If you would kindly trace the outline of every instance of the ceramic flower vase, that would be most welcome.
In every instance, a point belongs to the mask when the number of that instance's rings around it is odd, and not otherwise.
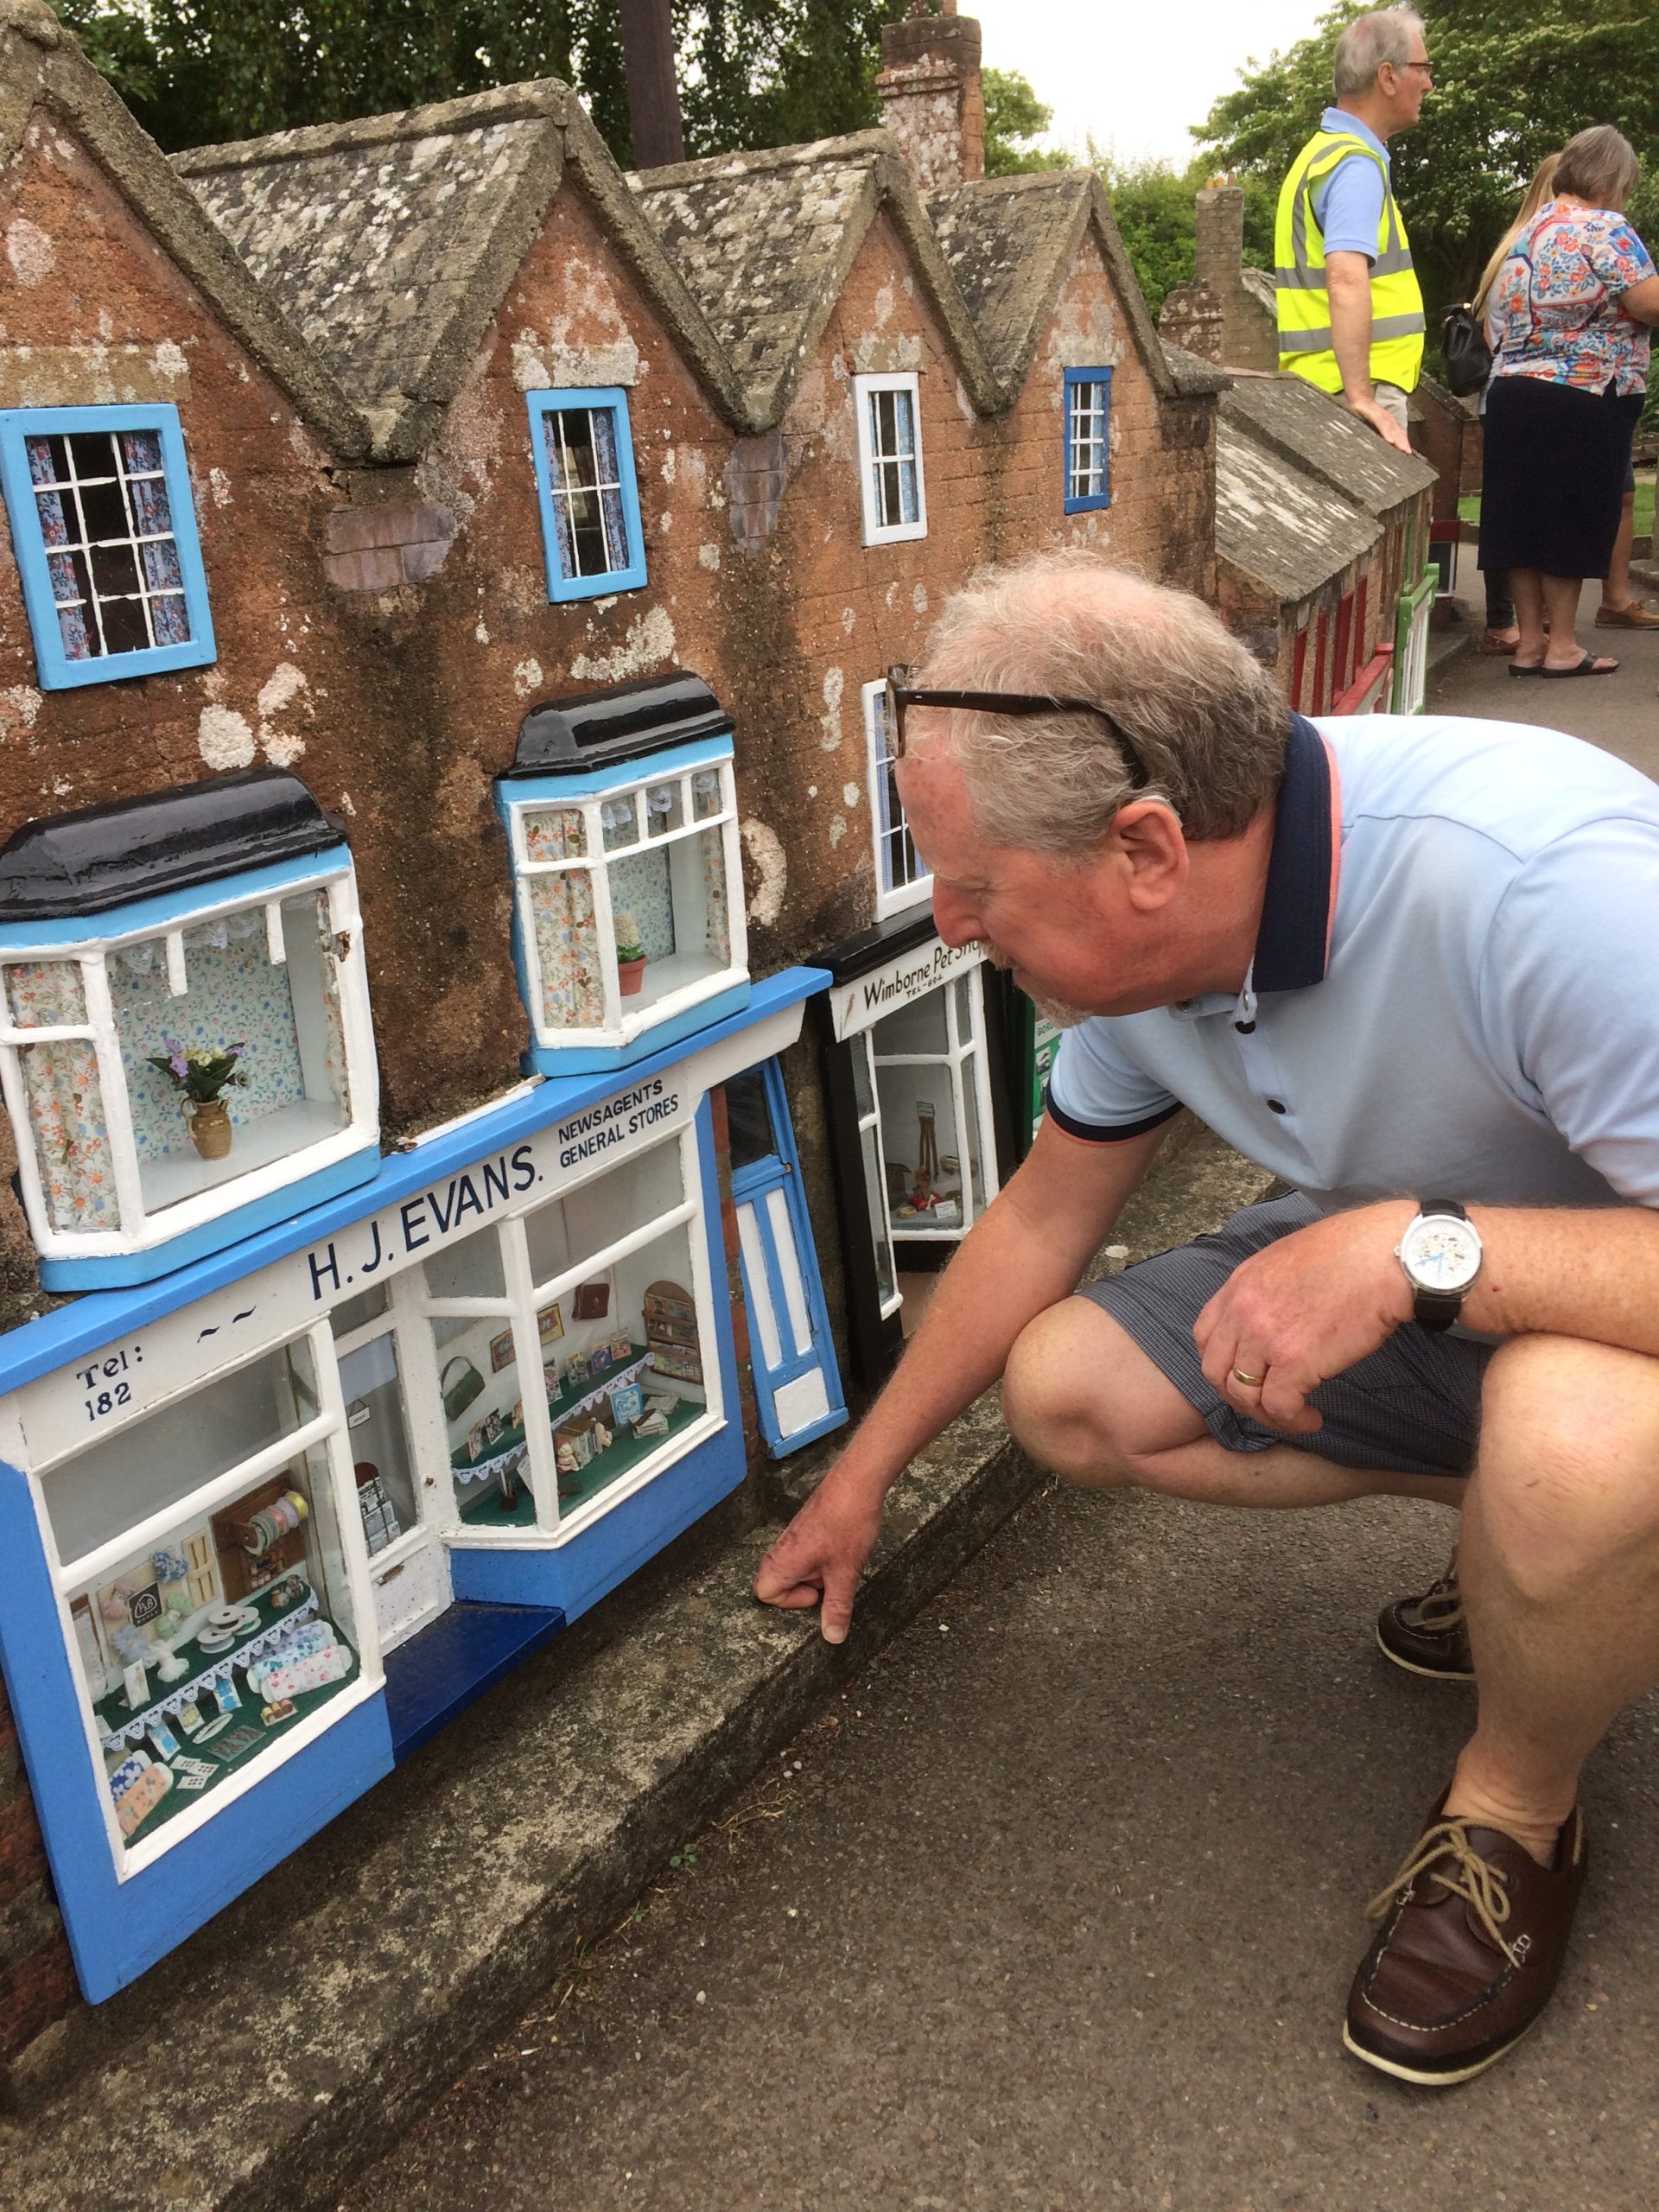
[[[620,959],[618,963],[620,995],[625,996],[639,995],[642,988],[643,978],[647,962],[645,956],[634,960]]]
[[[227,1156],[232,1147],[232,1127],[225,1102],[217,1099],[210,1101],[191,1101],[188,1121],[191,1138],[201,1158],[218,1160]]]

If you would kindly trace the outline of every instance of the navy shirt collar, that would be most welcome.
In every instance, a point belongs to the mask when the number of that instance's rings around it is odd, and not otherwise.
[[[1336,888],[1337,830],[1333,803],[1333,766],[1325,742],[1311,722],[1293,711],[1251,976],[1255,993],[1300,989],[1321,982],[1325,975]]]

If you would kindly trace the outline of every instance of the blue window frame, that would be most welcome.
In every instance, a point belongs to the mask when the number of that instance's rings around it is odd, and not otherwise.
[[[212,663],[216,652],[178,410],[170,405],[0,410],[0,476],[42,689],[63,689]]]
[[[553,602],[578,601],[639,588],[647,581],[626,391],[620,388],[533,391],[528,394],[532,451],[543,524],[549,596]]]
[[[1110,505],[1109,438],[1111,367],[1069,369],[1065,372],[1064,448],[1065,483],[1064,512],[1070,514],[1106,508]]]

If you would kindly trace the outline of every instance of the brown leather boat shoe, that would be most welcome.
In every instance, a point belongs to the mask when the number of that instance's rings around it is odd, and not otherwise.
[[[1587,1859],[1582,1819],[1576,1807],[1560,1833],[1553,1866],[1541,1867],[1518,1841],[1499,1830],[1442,1816],[1443,1800],[1431,1810],[1428,1826],[1393,1881],[1367,1910],[1382,1925],[1351,1986],[1344,2033],[1344,2046],[1356,2058],[1402,2080],[1426,2086],[1446,2086],[1467,2080],[1502,2058],[1531,2027],[1547,2005],[1560,1974]]]
[[[1376,1641],[1383,1654],[1399,1667],[1422,1676],[1448,1681],[1473,1681],[1474,1669],[1458,1578],[1455,1554],[1445,1573],[1419,1596],[1397,1599],[1382,1610],[1376,1623]]]
[[[1659,614],[1641,600],[1633,600],[1621,607],[1608,606],[1605,602],[1599,607],[1594,619],[1595,626],[1624,629],[1659,629]]]

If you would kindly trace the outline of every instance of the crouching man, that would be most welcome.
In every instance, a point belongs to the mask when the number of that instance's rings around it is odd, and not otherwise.
[[[1579,1770],[1619,1710],[1659,1679],[1659,788],[1605,753],[1548,731],[1433,718],[1303,721],[1202,605],[1073,552],[1042,556],[963,590],[945,608],[921,672],[897,671],[889,702],[903,799],[948,944],[980,943],[1067,1027],[1033,1152],[953,1259],[897,1372],[844,1454],[761,1563],[756,1594],[781,1607],[820,1606],[824,1637],[844,1639],[886,1492],[913,1454],[1001,1374],[1009,1427],[1036,1457],[1071,1480],[1244,1506],[1308,1506],[1393,1494],[1441,1501],[1462,1516],[1452,1567],[1432,1592],[1389,1606],[1377,1630],[1385,1651],[1422,1675],[1478,1680],[1478,1722],[1421,1834],[1372,1910],[1379,1926],[1352,1985],[1343,2039],[1356,2057],[1414,2083],[1454,2083],[1502,2057],[1538,2016],[1557,1980],[1586,1866]],[[1183,1104],[1295,1191],[1242,1211],[1224,1230],[1078,1293],[1077,1285]]]

